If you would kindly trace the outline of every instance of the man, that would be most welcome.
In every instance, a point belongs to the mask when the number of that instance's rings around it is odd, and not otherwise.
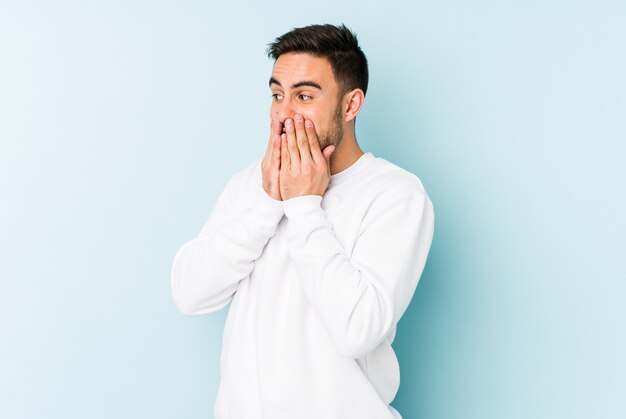
[[[421,275],[432,240],[434,220],[433,206],[417,176],[360,148],[355,138],[355,119],[361,109],[367,89],[368,77],[367,62],[354,34],[345,26],[315,25],[292,30],[271,43],[267,54],[276,61],[269,81],[272,97],[270,112],[271,132],[265,156],[232,176],[198,237],[183,245],[174,258],[171,277],[174,302],[184,314],[196,315],[214,312],[231,303],[225,327],[220,365],[221,377],[215,408],[216,419],[389,419],[402,417],[390,404],[399,389],[399,367],[392,345],[397,323],[408,306]]]

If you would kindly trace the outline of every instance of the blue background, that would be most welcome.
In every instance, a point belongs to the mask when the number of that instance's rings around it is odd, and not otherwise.
[[[211,418],[219,377],[219,356],[226,309],[212,315],[192,318],[179,314],[171,300],[169,274],[175,251],[198,233],[230,175],[264,154],[267,142],[270,95],[267,85],[272,63],[264,54],[267,43],[293,27],[316,23],[347,23],[357,34],[371,66],[370,89],[356,127],[360,146],[419,175],[436,206],[436,230],[430,258],[410,307],[401,320],[394,345],[401,364],[402,384],[393,404],[405,418],[501,419],[506,418],[626,418],[626,221],[626,168],[626,4],[622,1],[445,1],[429,2],[319,1],[315,3],[163,1],[0,1],[0,244],[2,289],[0,293],[0,418]]]

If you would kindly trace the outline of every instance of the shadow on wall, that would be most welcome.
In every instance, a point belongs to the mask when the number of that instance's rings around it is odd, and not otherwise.
[[[451,179],[450,173],[440,173],[450,167],[440,161],[441,150],[437,148],[445,116],[438,115],[438,110],[425,88],[414,82],[411,88],[401,85],[403,80],[415,80],[415,75],[401,74],[395,80],[383,80],[384,86],[377,86],[372,90],[357,126],[359,142],[365,152],[372,151],[376,156],[384,158],[417,175],[424,185],[433,203],[435,212],[435,233],[427,262],[412,301],[400,321],[393,344],[400,365],[401,377],[400,388],[392,405],[406,418],[428,417],[437,411],[438,400],[445,400],[447,383],[442,382],[440,377],[449,376],[440,372],[452,368],[461,360],[451,360],[453,353],[458,357],[458,331],[463,329],[464,316],[458,315],[471,306],[469,296],[476,294],[457,275],[465,269],[464,263],[469,261],[466,244],[471,236],[470,227],[460,214],[454,212],[454,199],[445,195],[444,191],[454,190],[454,186],[445,185],[447,179]],[[447,352],[440,349],[447,347],[454,348]]]

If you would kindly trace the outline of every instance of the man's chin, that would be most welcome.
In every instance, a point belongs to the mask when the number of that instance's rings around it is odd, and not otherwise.
[[[320,138],[320,146],[321,150],[330,145],[335,145],[335,147],[338,147],[341,142],[343,134],[344,133],[336,131],[332,133],[335,135],[327,135]]]
[[[340,140],[338,142],[331,140],[326,140],[324,141],[320,141],[320,149],[323,150],[328,146],[331,145],[335,145],[336,148],[339,144]]]

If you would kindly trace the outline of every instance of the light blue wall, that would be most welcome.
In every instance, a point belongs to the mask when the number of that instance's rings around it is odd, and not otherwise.
[[[297,25],[344,22],[355,30],[370,61],[371,85],[357,128],[361,147],[418,174],[429,191],[437,214],[435,238],[427,268],[394,342],[402,368],[402,385],[393,405],[408,419],[577,419],[626,417],[626,185],[626,4],[622,1],[475,1],[399,2],[347,1],[226,3],[216,6],[201,1],[0,1],[0,242],[2,291],[0,297],[0,417],[69,419],[210,418],[217,389],[220,345],[226,311],[193,319],[179,315],[170,298],[169,274],[176,249],[197,234],[229,176],[263,154],[267,142],[270,62],[263,54],[268,41]]]

